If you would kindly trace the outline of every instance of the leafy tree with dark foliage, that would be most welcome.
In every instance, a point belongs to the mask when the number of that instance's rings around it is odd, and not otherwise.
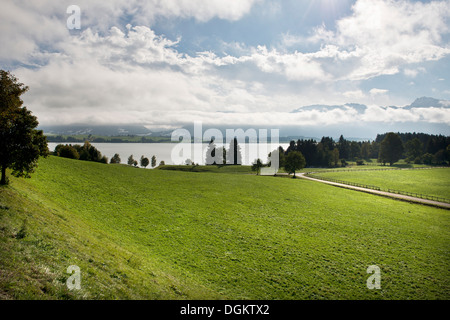
[[[294,173],[293,179],[294,178],[296,177],[296,171],[300,170],[306,166],[306,161],[304,157],[301,152],[295,151],[293,151],[288,154],[285,160],[285,165],[284,167],[286,171],[290,174],[290,173]]]
[[[221,164],[216,162],[216,151],[219,152],[216,149],[216,146],[213,139],[212,138],[207,148],[206,155],[206,160],[205,158],[206,165],[214,165]]]
[[[120,155],[116,153],[111,159],[110,162],[112,164],[120,164],[121,160]]]
[[[418,138],[414,138],[414,139],[408,141],[405,145],[407,160],[409,161],[413,161],[418,158],[423,154],[423,144]]]
[[[147,157],[141,156],[140,163],[141,167],[142,167],[146,168],[150,163],[149,159]]]
[[[349,142],[341,135],[339,139],[339,141],[337,145],[339,152],[341,158],[345,159],[349,159],[350,151],[350,149]]]
[[[263,168],[263,164],[261,160],[261,159],[258,158],[252,165],[251,169],[253,170],[251,171],[256,171],[256,174],[259,175],[261,171],[262,166]]]
[[[227,152],[225,147],[222,147],[222,164],[226,164],[227,158]]]
[[[241,149],[238,143],[238,141],[236,137],[230,142],[229,152],[227,153],[228,157],[228,164],[235,165],[242,165],[242,158]]]
[[[20,177],[29,177],[37,165],[37,162],[40,156],[46,157],[49,153],[46,138],[41,130],[37,130],[38,122],[36,117],[24,106],[20,96],[28,90],[28,87],[23,84],[18,82],[18,79],[7,71],[0,70],[0,159],[1,175],[0,184],[4,185],[7,184],[6,173],[6,168],[11,168],[13,176]]]
[[[108,163],[108,158],[102,155],[100,151],[98,150],[87,141],[86,140],[83,146],[78,144],[72,145],[71,144],[67,145],[60,144],[56,146],[54,153],[57,156],[88,161],[98,162],[106,164]],[[120,164],[120,157],[118,162]]]
[[[398,135],[392,132],[389,132],[381,143],[379,154],[379,161],[385,164],[387,161],[391,166],[401,158],[404,150],[402,141]]]
[[[55,152],[56,152],[58,156],[73,159],[79,159],[80,156],[79,155],[77,151],[73,146],[69,145],[59,145],[55,148]]]

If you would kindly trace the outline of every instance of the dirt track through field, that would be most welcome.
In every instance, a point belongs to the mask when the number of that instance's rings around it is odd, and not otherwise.
[[[361,187],[353,186],[345,184],[318,179],[307,176],[305,172],[298,175],[304,179],[310,180],[327,184],[343,188],[369,193],[378,195],[397,199],[401,200],[406,201],[428,205],[448,209],[450,209],[450,203],[441,202],[430,200],[409,196],[393,193],[382,191],[375,190]]]

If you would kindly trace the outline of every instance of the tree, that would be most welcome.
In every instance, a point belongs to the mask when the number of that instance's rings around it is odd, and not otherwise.
[[[343,159],[349,159],[350,148],[349,143],[343,136],[344,135],[341,135],[338,142],[337,146],[339,151],[340,157]]]
[[[278,167],[280,168],[285,166],[285,152],[283,148],[284,147],[279,146],[278,149],[276,149],[268,154],[268,166],[272,166],[272,162],[271,160],[276,158],[278,155]]]
[[[340,157],[338,148],[335,148],[331,153],[333,162],[335,167],[337,167],[339,165],[339,161]]]
[[[18,82],[17,78],[4,70],[0,70],[0,159],[1,175],[0,184],[7,185],[6,172],[6,168],[11,168],[13,176],[20,177],[29,177],[36,167],[40,156],[48,156],[49,152],[46,138],[41,130],[37,130],[38,122],[36,117],[24,106],[20,96],[28,90],[28,87],[23,84]]]
[[[79,155],[77,151],[73,146],[69,145],[60,145],[60,147],[56,150],[58,150],[57,153],[58,156],[67,158],[74,159],[78,160],[80,156]]]
[[[155,167],[157,163],[157,159],[155,155],[153,155],[151,159],[151,167]]]
[[[447,146],[445,152],[445,157],[446,161],[450,162],[450,144],[448,145]]]
[[[165,166],[165,161],[160,161],[159,167],[160,166]],[[153,162],[153,157],[152,160]],[[155,159],[156,159],[156,158],[155,157]]]
[[[403,146],[400,136],[390,131],[386,136],[382,142],[381,142],[379,154],[379,161],[385,164],[387,161],[391,166],[401,158],[403,151]]]
[[[118,156],[120,155],[116,153],[111,159],[110,163],[113,164],[120,164],[121,160],[120,156]]]
[[[90,161],[99,162],[103,162],[103,157],[100,151],[90,144],[90,142],[86,140],[81,148],[79,145],[74,146],[79,149],[77,150],[80,155],[80,160]]]
[[[423,155],[423,163],[429,165],[431,165],[433,161],[433,157],[434,158],[432,154],[428,153],[427,153]]]
[[[214,139],[211,139],[211,140],[206,151],[206,160],[205,158],[206,165],[215,165],[219,164],[216,160],[216,146],[214,142]]]
[[[279,163],[279,167],[284,167],[285,163],[286,155],[285,157],[285,152],[283,148],[283,147],[280,146],[278,149]],[[305,159],[306,161],[306,158]]]
[[[290,173],[294,173],[293,179],[297,175],[295,174],[297,170],[300,170],[305,167],[306,163],[306,161],[302,153],[297,151],[293,151],[289,153],[285,159],[285,165],[284,167],[286,171],[290,174]]]
[[[446,165],[446,153],[444,149],[440,149],[434,156],[434,159],[433,159],[436,164],[441,164]]]
[[[149,164],[150,162],[148,158],[143,156],[142,154],[140,161],[140,166],[146,168]]]
[[[380,143],[376,141],[372,141],[370,148],[370,158],[378,159],[379,157],[379,153]]]
[[[130,155],[127,162],[128,165],[134,165],[135,161],[133,157],[133,155]]]
[[[361,147],[358,142],[354,141],[351,141],[350,144],[350,158],[353,159],[357,159],[361,157]]]
[[[258,158],[252,165],[251,169],[253,170],[251,171],[256,171],[257,175],[259,175],[261,171],[262,166],[263,168],[263,164],[261,160],[261,159]]]
[[[222,147],[222,164],[226,164],[227,158],[227,152],[225,147]]]
[[[405,145],[406,152],[407,158],[411,161],[422,156],[423,144],[418,138],[414,138],[414,139],[408,141]]]
[[[370,142],[364,142],[361,147],[361,157],[366,160],[370,160],[371,146]]]
[[[242,163],[242,159],[241,150],[236,137],[230,142],[230,146],[228,154],[228,163],[234,165],[241,165]]]
[[[302,153],[305,158],[306,162],[309,166],[317,165],[321,165],[320,161],[321,161],[318,150],[318,145],[314,139],[304,140],[302,139],[297,141],[296,147],[292,150],[291,146],[287,149],[287,153],[286,154],[290,152],[291,151],[298,151]],[[282,162],[280,157],[280,167],[283,167]],[[283,155],[285,154],[283,149]],[[282,155],[280,152],[280,156]]]

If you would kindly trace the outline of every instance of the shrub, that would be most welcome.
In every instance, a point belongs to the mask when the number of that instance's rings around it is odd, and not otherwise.
[[[59,149],[58,147],[57,150],[57,155],[61,157],[73,159],[77,159],[77,161],[80,157],[79,153],[77,151],[73,146],[69,145],[60,145]]]
[[[111,159],[110,162],[112,164],[119,164],[121,162],[121,158],[120,158],[119,154],[116,153]]]
[[[426,153],[423,157],[423,163],[429,165],[431,165],[433,160],[433,155],[429,153]]]
[[[414,164],[422,164],[422,161],[423,163],[422,157],[419,156],[414,159]]]

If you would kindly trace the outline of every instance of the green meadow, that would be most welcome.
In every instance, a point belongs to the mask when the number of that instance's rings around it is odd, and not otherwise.
[[[390,189],[439,197],[450,199],[450,168],[434,168],[432,169],[402,170],[393,170],[385,171],[375,170],[371,171],[331,172],[320,172],[319,176],[357,183],[371,185],[380,187],[385,190]]]
[[[450,216],[447,210],[388,199],[305,180],[258,176],[251,174],[150,170],[51,157],[40,160],[38,169],[30,179],[11,179],[10,186],[0,188],[0,298],[11,299],[314,299],[448,299],[450,292]],[[69,265],[78,265],[81,271],[81,290],[69,291],[66,286]],[[370,275],[366,269],[372,265],[380,266],[381,273],[381,289],[369,290],[365,284]],[[429,170],[423,170],[423,174],[435,175]]]
[[[157,170],[169,170],[173,171],[194,172],[198,172],[221,173],[236,173],[240,174],[247,173],[252,173],[251,166],[239,165],[240,166],[228,165],[213,165],[209,166],[191,165],[162,165],[164,166],[159,166],[154,169]]]

